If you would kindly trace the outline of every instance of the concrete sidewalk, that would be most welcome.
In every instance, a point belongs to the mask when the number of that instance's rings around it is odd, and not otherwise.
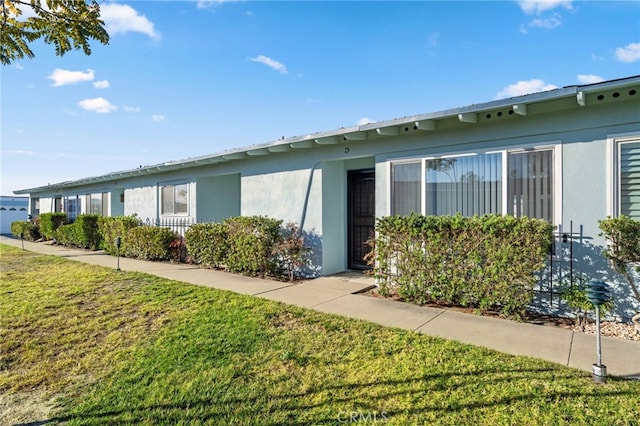
[[[292,284],[237,275],[201,268],[191,265],[144,261],[120,257],[119,264],[123,271],[137,271],[175,280],[249,295],[358,319],[485,347],[514,355],[527,355],[591,372],[593,364],[596,360],[596,340],[595,336],[555,327],[537,325],[462,313],[452,310],[424,307],[390,300],[368,297],[357,294],[374,286],[373,279],[357,274],[341,274],[336,276],[324,277],[298,284]],[[640,378],[640,342],[602,337],[602,359],[610,375]],[[81,262],[115,268],[117,264],[117,259],[102,252],[92,252],[24,241],[24,248],[30,251],[59,256]],[[22,241],[0,235],[0,243],[21,248]]]

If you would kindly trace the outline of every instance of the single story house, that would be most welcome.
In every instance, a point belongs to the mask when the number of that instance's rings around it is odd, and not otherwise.
[[[44,212],[65,211],[71,216],[81,213],[98,213],[112,216],[133,214],[150,223],[183,218],[191,222],[216,221],[235,215],[262,215],[300,224],[314,249],[317,272],[323,275],[367,267],[361,259],[368,248],[363,244],[373,232],[376,217],[415,211],[428,215],[497,213],[542,218],[558,226],[558,236],[548,272],[540,281],[541,303],[555,306],[558,283],[577,274],[619,283],[601,255],[604,240],[599,236],[598,219],[624,214],[640,220],[640,75],[593,84],[579,85],[458,108],[283,139],[207,155],[17,191],[30,196],[29,213],[35,216]],[[634,312],[631,292],[622,285],[616,287],[619,317],[630,318]]]

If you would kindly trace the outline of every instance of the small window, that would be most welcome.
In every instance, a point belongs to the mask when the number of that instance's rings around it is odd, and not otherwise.
[[[632,142],[619,143],[619,165],[617,173],[618,175],[618,206],[619,214],[627,216],[640,221],[640,140],[630,141]]]
[[[167,185],[161,187],[161,212],[163,215],[178,214],[188,214],[188,184],[180,184],[176,185]]]

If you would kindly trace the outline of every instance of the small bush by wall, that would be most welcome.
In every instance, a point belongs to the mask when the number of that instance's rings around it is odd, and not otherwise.
[[[28,241],[36,241],[41,237],[40,233],[39,226],[35,224],[30,221],[17,221],[11,223],[11,232],[14,237],[20,238],[21,232],[23,238]]]
[[[55,212],[57,213],[44,213],[39,216],[40,231],[43,238],[50,240],[55,238],[55,233],[58,227],[62,225],[67,221],[67,217],[65,213]]]
[[[199,223],[191,226],[185,233],[186,244],[188,253],[193,263],[219,268],[224,267],[229,250],[228,234],[226,225],[222,223]]]
[[[124,253],[126,246],[125,236],[128,230],[141,225],[140,224],[138,219],[135,215],[133,216],[101,217],[98,218],[98,229],[102,239],[102,247],[108,254],[116,254],[116,237],[120,236],[122,245],[119,253]]]
[[[377,236],[369,260],[374,266],[374,273],[379,282],[381,294],[397,293],[402,299],[416,303],[439,302],[485,309],[495,309],[508,316],[517,317],[523,314],[533,297],[533,286],[536,281],[535,273],[544,267],[552,240],[553,226],[544,220],[495,215],[476,217],[450,216],[424,216],[414,214],[407,216],[390,216],[378,220],[376,226]]]
[[[170,246],[178,237],[172,230],[166,228],[149,226],[137,226],[127,230],[125,235],[122,239],[122,245],[121,252],[125,257],[129,257],[150,260],[172,260],[172,254]]]
[[[276,263],[272,251],[278,240],[282,221],[260,216],[249,216],[247,217],[234,217],[223,221],[227,229],[229,245],[229,250],[225,265],[230,271],[262,276],[275,274]]]

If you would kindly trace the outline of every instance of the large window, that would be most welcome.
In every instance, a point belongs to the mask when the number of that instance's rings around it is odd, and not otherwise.
[[[640,220],[640,138],[617,144],[618,149],[617,186],[617,214],[625,215],[635,219]]]
[[[188,214],[188,184],[178,184],[176,185],[166,185],[161,187],[161,212],[163,215],[178,214]]]
[[[554,215],[554,148],[510,152],[504,151],[452,156],[391,163],[391,214],[406,215],[413,211],[427,215],[450,215],[461,214],[467,216],[489,214],[508,214],[546,219],[553,223]]]

